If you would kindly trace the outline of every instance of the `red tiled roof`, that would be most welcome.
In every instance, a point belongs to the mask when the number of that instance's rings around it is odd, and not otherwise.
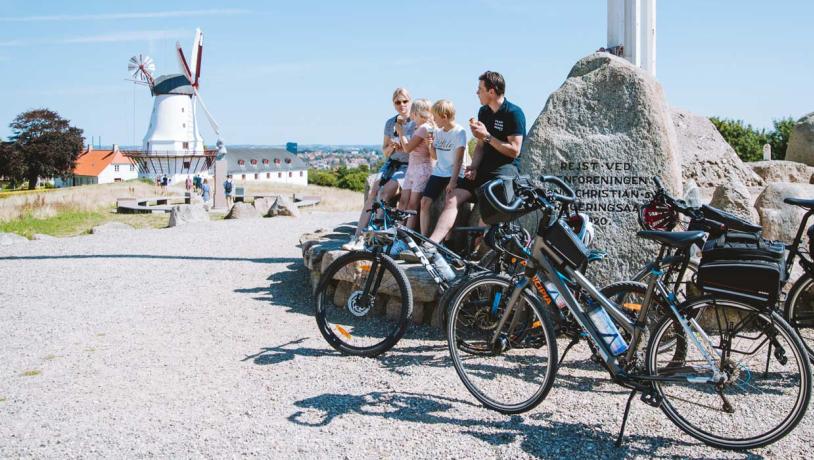
[[[109,164],[133,164],[131,160],[118,151],[108,150],[87,150],[80,155],[76,162],[76,166],[73,172],[74,175],[83,176],[98,176]]]

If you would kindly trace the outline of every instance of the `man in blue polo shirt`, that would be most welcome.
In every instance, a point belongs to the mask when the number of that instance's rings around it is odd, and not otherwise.
[[[466,171],[466,177],[474,182],[475,187],[479,187],[485,183],[501,176],[515,176],[519,174],[518,170],[520,151],[526,130],[524,113],[520,108],[505,98],[505,82],[501,74],[491,71],[487,71],[480,76],[477,94],[482,105],[478,114],[478,120],[470,119],[470,128],[473,135],[478,140],[471,164]]]

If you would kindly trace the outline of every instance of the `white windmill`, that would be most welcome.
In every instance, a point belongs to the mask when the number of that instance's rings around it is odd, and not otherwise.
[[[207,175],[216,158],[221,159],[226,153],[226,148],[220,136],[220,128],[207,109],[199,92],[203,43],[201,29],[196,29],[191,56],[192,60],[187,62],[180,43],[176,43],[177,56],[182,73],[163,75],[154,78],[155,65],[150,57],[140,54],[132,57],[128,66],[134,81],[149,87],[154,100],[149,126],[143,140],[143,150],[125,152],[126,155],[136,161],[142,174],[151,177],[166,175],[174,180],[184,180],[187,176],[196,174]],[[197,112],[199,104],[217,137],[217,150],[206,149],[198,127]]]

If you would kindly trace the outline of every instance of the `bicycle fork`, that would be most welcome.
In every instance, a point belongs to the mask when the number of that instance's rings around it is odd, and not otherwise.
[[[528,277],[523,277],[516,283],[510,285],[512,290],[509,295],[505,310],[501,316],[489,345],[495,350],[501,337],[501,332],[506,324],[506,322],[511,314],[524,289],[528,286],[529,282]]]

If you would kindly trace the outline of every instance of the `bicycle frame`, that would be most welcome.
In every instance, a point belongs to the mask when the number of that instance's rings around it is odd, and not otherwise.
[[[638,389],[650,389],[649,383],[654,381],[693,382],[719,383],[727,377],[716,367],[714,359],[700,341],[711,344],[711,340],[693,320],[688,320],[681,315],[675,303],[671,300],[661,279],[663,273],[656,270],[652,271],[643,303],[635,322],[630,320],[614,303],[605,297],[601,293],[583,274],[563,264],[559,256],[548,248],[542,238],[536,237],[532,253],[538,256],[531,258],[525,274],[515,284],[492,339],[492,345],[496,344],[514,307],[533,276],[540,273],[558,289],[572,315],[589,336],[614,380],[631,385]],[[628,374],[618,358],[624,356],[627,362],[632,362],[645,325],[648,310],[653,304],[654,295],[656,291],[667,299],[671,312],[676,318],[692,344],[699,350],[713,372],[712,377],[707,378],[696,376],[649,376]],[[632,338],[628,351],[618,357],[614,356],[589,317],[587,312],[576,299],[572,291],[562,279],[555,265],[564,267],[563,274],[587,293],[588,297],[594,301],[610,315]]]
[[[673,271],[674,267],[678,266],[677,276],[675,282],[672,287],[672,293],[677,292],[689,265],[689,258],[685,252],[680,251],[670,254],[670,249],[662,244],[659,254],[656,259],[645,264],[637,273],[632,276],[631,280],[641,282],[650,277],[655,273],[662,273],[668,274]],[[675,296],[667,297],[671,300],[675,300]]]
[[[810,258],[812,255],[810,253],[808,258],[799,248],[799,247],[802,242],[803,233],[809,219],[814,213],[814,209],[811,209],[804,214],[795,237],[792,243],[784,246],[789,252],[786,261],[786,278],[788,279],[790,275],[795,257],[800,257],[800,265],[809,273],[814,273],[814,263]]]
[[[372,218],[369,227],[373,228],[373,232],[381,231],[391,229],[395,230],[395,237],[389,244],[380,247],[374,248],[377,252],[388,254],[396,241],[404,241],[408,247],[420,261],[425,270],[429,273],[433,280],[443,291],[449,288],[449,284],[440,274],[436,268],[416,242],[427,243],[431,245],[444,256],[449,260],[457,261],[462,263],[466,266],[464,276],[469,275],[473,268],[480,270],[486,270],[477,264],[466,260],[454,252],[438,243],[400,223],[395,219],[390,216],[386,208],[380,205],[379,209],[383,209],[382,228],[377,228]],[[373,211],[378,208],[374,207]]]

